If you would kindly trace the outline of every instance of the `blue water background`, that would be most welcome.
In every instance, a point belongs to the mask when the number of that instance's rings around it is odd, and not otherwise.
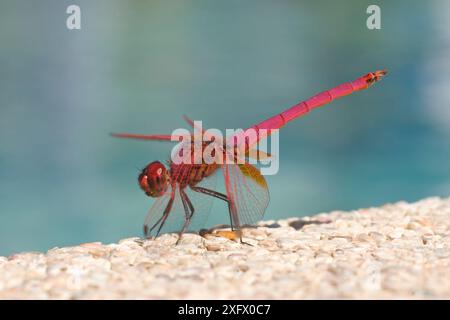
[[[203,121],[205,126],[222,129],[247,127],[277,113],[317,92],[381,68],[389,69],[388,77],[370,89],[342,99],[286,126],[280,134],[280,173],[267,178],[271,192],[271,202],[266,214],[267,219],[309,215],[332,210],[349,210],[403,200],[412,201],[431,196],[449,196],[450,190],[450,26],[448,1],[230,1],[121,1],[117,0],[75,1],[82,9],[82,30],[69,32],[65,25],[67,7],[73,1],[43,1],[4,0],[0,4],[0,254],[6,255],[19,251],[41,250],[92,241],[112,242],[125,237],[140,236],[143,219],[152,202],[137,187],[137,170],[152,160],[167,160],[171,148],[169,144],[117,140],[108,136],[109,132],[166,133],[183,126],[182,113]],[[378,4],[382,11],[382,30],[371,31],[366,26],[368,4]],[[225,205],[215,202],[209,224],[228,222]]]

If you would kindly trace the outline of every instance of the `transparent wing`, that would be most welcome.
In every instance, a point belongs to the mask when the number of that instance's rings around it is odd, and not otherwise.
[[[214,197],[206,195],[202,193],[196,192],[188,187],[184,190],[186,194],[192,203],[195,210],[194,214],[191,221],[190,226],[187,230],[194,231],[198,231],[203,228],[204,228],[209,216],[213,202],[215,199]],[[196,185],[196,186],[212,190],[216,190],[217,178],[217,171],[211,175],[205,178]],[[220,200],[216,200],[224,203],[223,204],[225,207],[227,204]]]
[[[269,193],[267,184],[265,179],[261,174],[258,168],[250,164],[247,163],[243,164],[224,164],[222,168],[223,170],[225,185],[228,198],[232,201],[232,215],[233,225],[238,228],[244,225],[251,225],[262,219],[269,202]]]
[[[171,199],[172,195],[172,188],[169,186],[169,190],[162,196],[156,199],[145,218],[144,223],[144,236],[154,236],[163,222],[164,216],[164,211],[168,205]]]

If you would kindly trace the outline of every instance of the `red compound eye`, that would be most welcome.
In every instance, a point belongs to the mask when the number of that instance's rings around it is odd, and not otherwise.
[[[147,165],[139,176],[138,181],[141,188],[148,196],[154,197],[158,197],[163,195],[167,189],[169,182],[169,176],[167,171],[165,167],[162,163],[156,161]]]

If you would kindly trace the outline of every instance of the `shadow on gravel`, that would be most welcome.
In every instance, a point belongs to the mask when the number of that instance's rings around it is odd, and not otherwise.
[[[316,224],[324,224],[329,223],[332,221],[330,220],[313,220],[311,221],[300,219],[296,220],[295,220],[289,223],[289,226],[293,227],[294,229],[298,230],[302,229],[305,225]]]
[[[298,219],[290,222],[288,225],[292,227],[297,230],[299,230],[305,226],[305,225],[314,224],[324,224],[329,223],[332,221],[330,220],[304,220],[300,218]],[[208,229],[201,229],[198,234],[203,235],[219,229],[230,228],[230,225],[222,224],[221,224]],[[272,228],[278,228],[282,227],[281,225],[276,222],[269,224],[263,224],[259,226],[261,227]],[[258,226],[256,225],[243,225],[242,228],[258,228]]]
[[[281,227],[281,225],[275,222],[275,223],[270,224],[266,224],[262,225],[263,227],[270,228],[277,228]]]

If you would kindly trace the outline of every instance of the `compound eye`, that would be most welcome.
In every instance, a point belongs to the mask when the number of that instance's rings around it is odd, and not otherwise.
[[[139,180],[139,183],[142,189],[146,191],[147,191],[149,187],[148,183],[148,179],[147,175],[142,175]]]

